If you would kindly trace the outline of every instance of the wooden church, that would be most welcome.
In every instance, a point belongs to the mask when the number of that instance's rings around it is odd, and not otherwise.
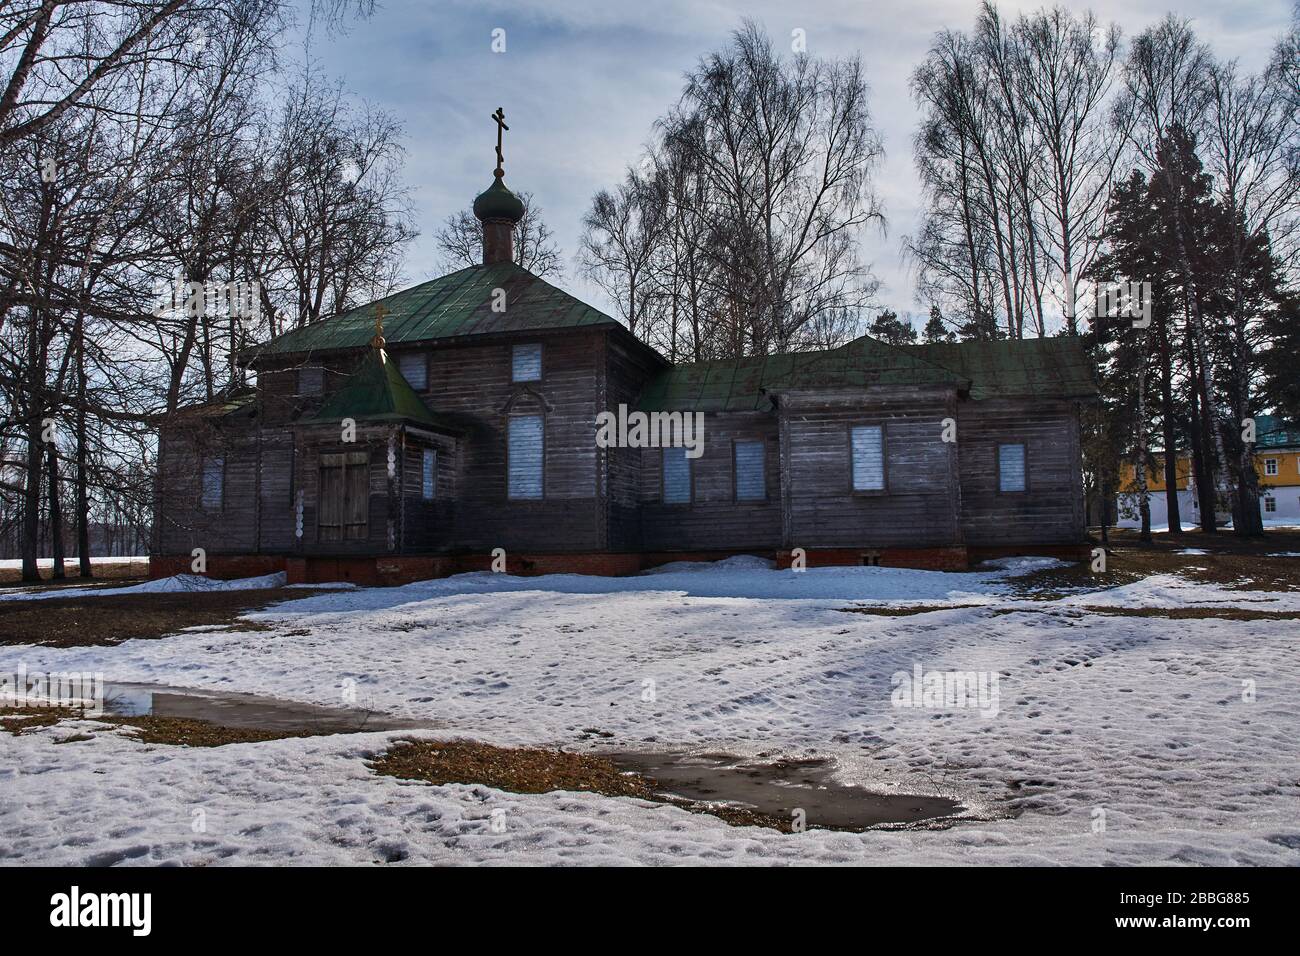
[[[241,355],[257,386],[179,412],[160,431],[152,575],[189,572],[200,548],[210,576],[235,577],[285,570],[291,582],[398,583],[497,565],[515,573],[631,573],[669,560],[709,560],[740,553],[818,564],[872,564],[960,569],[988,557],[1025,553],[1081,556],[1086,550],[1080,443],[1079,405],[1096,399],[1096,383],[1078,340],[1067,338],[896,347],[865,337],[831,350],[674,365],[611,318],[515,264],[511,241],[524,206],[504,183],[499,148],[494,183],[473,202],[483,229],[483,262],[280,336]],[[702,448],[597,442],[599,413],[702,413]]]

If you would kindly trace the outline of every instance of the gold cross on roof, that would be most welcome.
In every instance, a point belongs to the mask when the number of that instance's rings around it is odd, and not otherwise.
[[[383,319],[385,315],[389,314],[389,310],[381,303],[377,303],[374,309],[375,321],[375,335],[371,342],[372,345],[377,348],[383,348],[385,344],[385,339],[383,333]]]
[[[509,126],[504,122],[504,113],[503,108],[499,107],[496,112],[491,116],[498,126],[496,151],[497,161],[497,166],[494,172],[499,179],[504,176],[503,165],[503,131],[509,130]]]

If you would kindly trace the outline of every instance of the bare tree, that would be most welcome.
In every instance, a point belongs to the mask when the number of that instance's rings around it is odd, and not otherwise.
[[[928,202],[921,231],[905,247],[917,268],[920,297],[943,307],[969,335],[986,338],[1001,334],[1023,337],[1027,326],[1039,337],[1048,333],[1047,306],[1055,287],[1059,306],[1065,306],[1064,286],[1076,279],[1094,257],[1111,184],[1125,138],[1112,126],[1112,103],[1119,35],[1115,26],[1103,31],[1089,13],[1078,18],[1060,8],[1041,11],[1006,25],[993,3],[985,3],[970,34],[945,30],[936,36],[925,62],[912,74],[912,90],[923,116],[913,147]],[[1071,308],[1062,308],[1069,333],[1078,331]]]
[[[725,50],[707,55],[689,75],[680,101],[658,124],[650,154],[616,191],[599,193],[587,218],[583,265],[596,281],[613,293],[630,324],[643,334],[652,316],[669,342],[676,344],[685,294],[711,298],[709,311],[686,316],[709,327],[690,343],[693,354],[742,355],[805,348],[822,341],[829,329],[855,328],[878,283],[858,258],[857,241],[864,225],[884,223],[869,180],[883,152],[867,106],[867,87],[859,59],[819,60],[803,54],[781,57],[759,25],[747,21]]]

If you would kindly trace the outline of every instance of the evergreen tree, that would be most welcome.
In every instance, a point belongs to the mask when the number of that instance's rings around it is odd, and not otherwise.
[[[909,322],[899,319],[896,313],[891,310],[885,310],[874,320],[869,329],[869,334],[873,337],[893,345],[902,345],[913,344],[916,339],[916,331]]]

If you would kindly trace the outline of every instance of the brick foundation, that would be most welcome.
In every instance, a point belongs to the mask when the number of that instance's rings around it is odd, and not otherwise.
[[[218,580],[258,576],[284,571],[290,584],[348,582],[368,586],[391,586],[468,572],[492,570],[491,553],[455,555],[305,556],[265,555],[207,555],[207,575]],[[877,565],[887,567],[958,571],[967,569],[981,561],[1008,556],[1038,555],[1078,561],[1090,558],[1091,543],[1067,545],[1035,545],[982,548],[950,547],[910,549],[807,549],[806,567]],[[617,552],[556,553],[507,553],[506,572],[523,576],[559,573],[618,576],[634,574],[642,570],[677,561],[715,561],[742,553],[775,560],[778,568],[790,568],[793,552],[749,550],[639,553]],[[151,556],[149,574],[153,578],[192,573],[189,555]]]
[[[805,549],[805,567],[852,566],[875,566],[957,571],[967,570],[970,564],[966,547],[943,547],[939,548],[907,549],[886,548],[876,549]],[[791,566],[794,552],[782,551],[777,554],[777,566],[784,569]]]

